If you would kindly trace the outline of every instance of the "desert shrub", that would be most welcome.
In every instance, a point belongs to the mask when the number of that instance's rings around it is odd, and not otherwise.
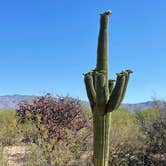
[[[32,130],[28,130],[27,132],[23,131],[25,137],[23,141],[29,143],[27,142],[32,142],[36,144],[41,151],[47,161],[48,164],[53,165],[64,165],[72,163],[76,160],[80,158],[81,155],[90,149],[91,125],[90,126],[89,116],[83,109],[82,103],[77,99],[72,98],[67,96],[68,97],[54,97],[49,94],[35,99],[30,103],[24,102],[20,102],[18,109],[16,110],[19,121],[23,126],[26,124],[31,124],[35,126]],[[28,132],[33,130],[35,130],[34,134],[32,132]]]
[[[136,113],[136,117],[138,121],[139,125],[140,123],[140,128],[144,134],[146,138],[146,141],[147,149],[152,146],[154,146],[154,142],[151,140],[155,138],[151,138],[154,137],[154,133],[155,134],[153,126],[156,121],[159,117],[159,116],[158,112],[154,109],[146,109],[148,110],[143,110],[139,112]]]
[[[44,125],[48,130],[49,138],[55,138],[58,140],[62,140],[66,139],[64,133],[59,131],[63,128],[66,128],[71,130],[75,133],[87,125],[87,120],[83,111],[82,110],[81,104],[79,100],[69,97],[58,97],[56,98],[48,94],[45,96],[39,97],[35,99],[34,100],[32,104],[25,102],[19,103],[19,108],[15,111],[17,111],[17,116],[21,119],[19,119],[21,123],[23,123],[27,120],[29,120],[33,122],[40,131],[40,124]]]
[[[144,153],[144,136],[142,132],[140,130],[136,119],[134,115],[134,113],[131,113],[124,109],[120,109],[115,111],[112,113],[112,120],[111,133],[110,140],[111,138],[110,145],[110,164],[113,165],[125,165],[142,164],[142,156]]]
[[[15,111],[11,109],[7,109],[5,110],[1,110],[0,113],[0,127],[1,125],[0,130],[0,145],[5,146],[16,144],[19,142],[20,138],[19,126],[17,124],[17,119],[15,115]]]
[[[151,163],[152,164],[159,165],[166,164],[166,160],[164,159],[166,155],[166,105],[162,102],[158,103],[157,101],[156,104],[155,103],[154,108],[141,111],[136,113],[136,117],[140,125],[140,128],[144,134],[146,138],[146,143],[145,141],[146,147],[146,151],[147,161],[148,159]]]
[[[42,97],[37,98],[29,103],[25,102],[21,102],[17,110],[10,110],[0,111],[0,164],[6,162],[2,156],[3,148],[4,146],[22,144],[26,142],[29,153],[25,154],[24,163],[28,166],[34,165],[43,166],[47,165],[62,166],[92,166],[92,139],[93,135],[92,122],[92,115],[89,107],[82,104],[79,100],[68,97],[54,97],[50,95],[47,95]],[[110,140],[110,165],[116,166],[121,165],[134,165],[138,166],[147,165],[147,166],[154,165],[166,165],[166,104],[156,102],[154,108],[144,110],[140,110],[137,112],[132,113],[124,109],[115,110],[112,114],[112,122]]]

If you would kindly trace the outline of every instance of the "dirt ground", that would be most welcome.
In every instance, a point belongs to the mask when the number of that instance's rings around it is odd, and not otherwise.
[[[4,147],[3,150],[3,160],[2,165],[5,166],[23,166],[25,162],[25,154],[27,153],[26,148],[26,146],[6,146],[8,147]]]

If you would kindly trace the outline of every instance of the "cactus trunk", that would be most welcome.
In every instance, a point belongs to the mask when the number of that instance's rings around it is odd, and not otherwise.
[[[111,113],[108,113],[104,115],[99,115],[94,113],[93,116],[93,122],[94,140],[93,145],[94,149],[93,160],[95,166],[108,166],[109,158],[109,143],[110,129],[111,117]]]
[[[114,80],[108,80],[108,24],[109,16],[112,12],[108,11],[100,15],[100,26],[98,42],[97,55],[97,64],[95,70],[89,71],[91,72],[86,73],[84,79],[87,93],[90,103],[93,116],[93,130],[94,134],[93,139],[93,147],[94,151],[93,156],[93,160],[94,166],[108,166],[109,162],[109,143],[111,120],[111,112],[118,108],[124,97],[128,82],[130,74],[133,71],[129,70],[123,71],[117,74],[116,84],[114,86]]]

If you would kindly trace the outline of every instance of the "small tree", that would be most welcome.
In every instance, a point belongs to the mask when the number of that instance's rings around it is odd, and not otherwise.
[[[24,101],[20,103],[18,108],[16,111],[19,118],[19,121],[22,123],[26,122],[26,120],[29,120],[33,122],[39,130],[39,131],[43,129],[39,128],[44,125],[48,131],[48,134],[49,138],[55,138],[58,140],[63,140],[66,138],[64,134],[61,130],[62,128],[66,128],[73,131],[75,133],[88,125],[88,122],[85,113],[83,112],[80,100],[69,97],[54,97],[49,94],[46,95],[41,97],[39,97],[35,98],[32,102],[33,103],[29,103]]]
[[[88,139],[90,135],[89,130],[90,125],[89,121],[88,116],[83,110],[82,104],[80,100],[69,97],[54,97],[49,94],[33,99],[32,103],[22,102],[20,103],[18,108],[16,111],[20,124],[21,123],[31,122],[37,128],[37,132],[33,133],[32,137],[28,135],[29,133],[25,134],[28,139],[25,138],[24,141],[32,141],[40,147],[49,165],[65,165],[70,163],[80,157],[82,153],[82,148],[85,152],[89,148],[87,139]]]

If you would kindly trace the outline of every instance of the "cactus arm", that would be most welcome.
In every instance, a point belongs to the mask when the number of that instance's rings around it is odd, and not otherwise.
[[[128,84],[131,72],[132,73],[134,72],[131,70],[126,70],[125,73],[126,71],[125,80],[124,86],[121,99],[120,104],[124,98]]]
[[[115,80],[109,80],[109,95],[110,97],[114,88],[114,84]]]
[[[110,112],[111,112],[119,107],[123,92],[125,83],[125,77],[126,73],[122,72],[120,73],[118,73],[117,76],[116,83],[112,93],[107,104],[107,110],[105,111]]]
[[[84,79],[87,95],[90,102],[90,105],[93,106],[95,105],[96,101],[96,92],[94,86],[92,74],[92,72],[90,72],[84,75]]]
[[[93,80],[94,88],[96,91],[96,82],[97,84],[96,80],[97,72],[95,68],[93,71],[92,69],[92,74]]]

